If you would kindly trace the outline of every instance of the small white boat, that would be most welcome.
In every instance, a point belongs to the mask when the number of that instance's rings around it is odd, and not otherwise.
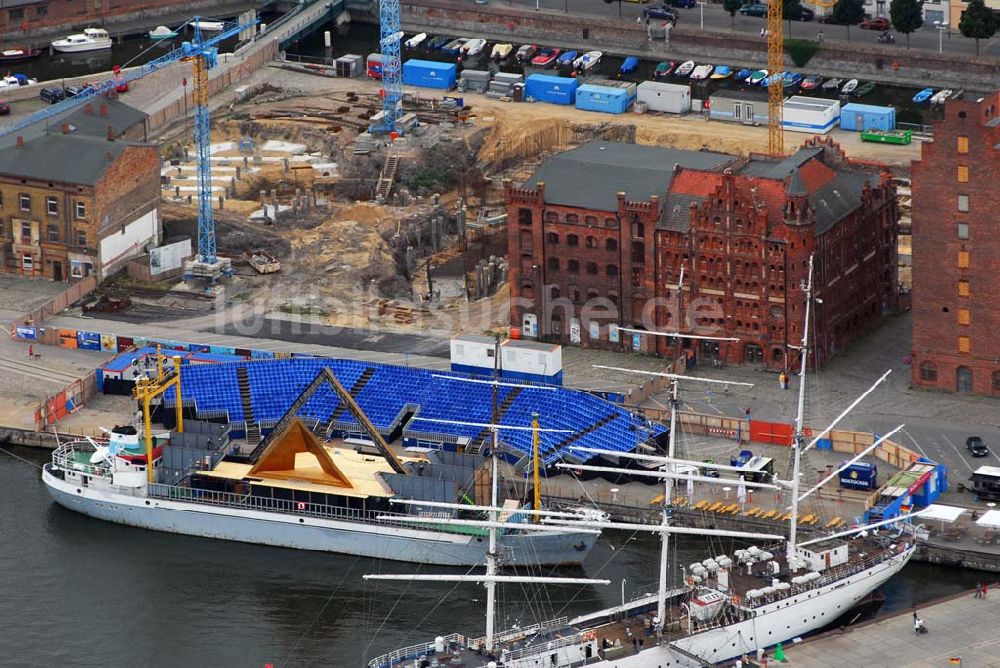
[[[165,26],[161,25],[150,31],[149,30],[148,36],[155,41],[169,39],[177,37],[178,33]]]
[[[56,51],[67,53],[72,53],[85,52],[109,49],[112,47],[112,41],[106,30],[97,28],[86,28],[83,33],[73,34],[61,40],[56,40],[51,43],[52,48]]]
[[[415,48],[421,44],[428,37],[427,33],[423,32],[412,37],[405,41],[406,48],[411,49]]]
[[[576,59],[573,64],[574,68],[581,71],[586,71],[592,69],[600,60],[603,56],[603,51],[593,50],[587,52]]]
[[[461,50],[462,54],[466,56],[475,56],[482,52],[488,42],[484,39],[476,38],[474,39],[469,39],[463,46]]]
[[[691,72],[690,79],[695,80],[703,80],[709,77],[714,69],[714,65],[708,64],[706,65],[699,65]]]
[[[849,94],[853,92],[858,87],[859,83],[858,79],[851,79],[845,83],[841,89],[841,94]]]
[[[491,52],[491,58],[497,61],[501,61],[507,58],[513,50],[513,45],[509,43],[496,43]]]
[[[696,66],[694,61],[686,61],[677,68],[674,73],[677,76],[682,77],[686,77],[690,75]]]
[[[458,38],[442,46],[442,51],[446,53],[458,53],[462,48],[469,40],[466,38]]]
[[[193,28],[197,27],[206,32],[219,32],[223,30],[225,22],[221,21],[200,20],[189,23]]]
[[[931,105],[935,105],[935,106],[944,104],[951,96],[955,92],[951,89],[944,89],[933,95],[930,100]]]

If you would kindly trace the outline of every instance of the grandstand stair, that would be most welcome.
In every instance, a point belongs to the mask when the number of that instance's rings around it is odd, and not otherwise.
[[[556,444],[553,450],[558,452],[562,452],[568,447],[578,440],[599,429],[622,416],[618,413],[611,413],[585,429],[576,433],[572,434]],[[576,463],[581,462],[589,458],[589,455],[584,457],[579,457],[567,451],[564,455],[564,459]]]
[[[260,442],[261,436],[259,426],[254,419],[254,415],[250,389],[250,382],[248,372],[245,366],[239,366],[236,371],[240,396],[246,422],[246,439],[249,444],[256,445]]]
[[[377,369],[370,366],[365,368],[361,375],[348,391],[351,396],[356,398],[358,394],[375,374]],[[327,421],[324,426],[323,431],[328,437],[332,429],[333,425],[347,412],[348,408],[343,402],[340,402]]]

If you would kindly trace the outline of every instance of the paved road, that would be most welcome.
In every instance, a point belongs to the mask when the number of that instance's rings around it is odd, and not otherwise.
[[[543,11],[565,11],[568,7],[573,13],[617,17],[619,13],[619,3],[606,4],[603,0],[490,0],[492,4],[505,5],[537,6]],[[791,30],[786,21],[785,30],[788,36],[815,39],[819,31],[823,31],[825,40],[848,40],[848,32],[845,26],[826,25],[815,22],[791,22]],[[704,28],[716,30],[730,30],[731,17],[722,8],[721,4],[709,4],[704,7]],[[945,33],[941,39],[943,50],[949,53],[975,54],[975,41],[963,37],[956,29],[949,34]],[[932,26],[926,26],[910,35],[910,47],[937,51],[939,44],[938,31]],[[756,34],[764,24],[764,18],[744,17],[738,14],[735,18],[735,29],[740,32]],[[701,25],[701,8],[679,9],[680,16],[679,23],[685,26],[696,27]],[[865,44],[877,44],[878,32],[851,28],[849,41]],[[641,14],[643,5],[630,2],[621,2],[622,20],[634,21]],[[1000,55],[1000,33],[992,39],[980,42],[980,55]],[[905,36],[897,35],[897,47],[902,57],[906,50]]]
[[[903,423],[905,428],[894,440],[950,467],[953,485],[967,480],[972,470],[983,464],[1000,465],[1000,403],[997,399],[915,390],[910,387],[910,367],[903,362],[910,345],[910,315],[893,317],[874,333],[854,344],[820,371],[807,376],[805,422],[815,429],[822,429],[887,370],[893,370],[888,381],[877,389],[840,423],[840,428],[883,433]],[[798,390],[797,378],[793,378],[791,388],[786,391],[779,390],[776,373],[737,367],[714,369],[703,365],[693,370],[691,375],[754,383],[752,390],[734,386],[726,396],[717,386],[709,391],[704,384],[692,382],[681,383],[682,402],[686,408],[700,413],[740,417],[748,407],[754,419],[792,422],[795,415]],[[968,435],[979,435],[990,445],[991,455],[985,458],[971,458],[964,446]],[[653,397],[650,405],[665,406],[667,397],[663,394]]]

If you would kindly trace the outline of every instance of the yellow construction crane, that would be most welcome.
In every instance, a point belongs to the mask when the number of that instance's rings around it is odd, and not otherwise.
[[[768,154],[774,156],[784,156],[783,135],[783,83],[781,74],[783,70],[783,11],[782,0],[768,0],[767,5],[767,67],[769,79],[768,94]]]

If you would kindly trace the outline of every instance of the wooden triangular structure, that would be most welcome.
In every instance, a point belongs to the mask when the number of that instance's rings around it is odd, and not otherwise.
[[[326,449],[302,421],[296,417],[288,423],[281,432],[269,436],[269,443],[246,476],[251,477],[297,481],[330,485],[341,488],[352,488],[353,484],[334,463]],[[319,465],[319,469],[312,467],[297,468],[296,461],[299,453],[308,453],[314,456]]]

